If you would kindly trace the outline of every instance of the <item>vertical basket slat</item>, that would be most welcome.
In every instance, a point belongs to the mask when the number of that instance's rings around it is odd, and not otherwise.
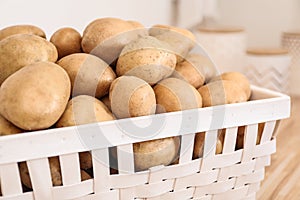
[[[1,183],[1,189],[2,193],[4,196],[22,194],[22,188],[19,171],[18,164],[16,163],[12,163],[10,164],[1,165],[0,168],[0,173],[1,179],[0,177]]]
[[[103,148],[105,149],[100,149],[94,150],[90,153],[92,153],[93,171],[94,177],[94,193],[96,194],[110,191],[109,180],[110,173],[109,162],[109,152],[108,148]]]
[[[211,166],[211,162],[205,162],[212,159],[207,159],[212,157],[215,155],[217,139],[218,135],[218,130],[210,130],[212,131],[207,131],[205,134],[205,139],[203,153],[203,158],[201,168],[200,170],[203,172],[209,171],[212,170],[213,166]]]
[[[260,144],[261,143],[263,143],[270,140],[274,133],[274,130],[276,125],[276,121],[268,121],[270,122],[266,122],[264,128],[261,138]]]
[[[133,148],[133,144],[130,144],[126,145],[122,145],[117,147],[118,161],[118,165],[119,173],[122,174],[130,173],[134,173],[134,157]]]
[[[194,133],[192,134],[183,135],[181,138],[181,145],[180,150],[179,163],[185,163],[191,161],[192,159],[194,147],[194,141],[195,135]]]
[[[62,178],[63,185],[70,185],[78,183],[81,181],[80,167],[79,162],[79,157],[78,153],[73,153],[75,154],[71,154],[63,155],[59,156],[61,170]]]
[[[42,159],[31,160],[27,161],[27,164],[33,189],[34,193],[35,200],[49,200],[53,199],[51,190],[52,188],[52,183],[49,163],[48,158],[40,158]]]
[[[224,139],[223,148],[222,152],[225,153],[232,153],[235,149],[236,144],[237,132],[238,127],[233,127],[231,128],[227,128],[226,131]]]

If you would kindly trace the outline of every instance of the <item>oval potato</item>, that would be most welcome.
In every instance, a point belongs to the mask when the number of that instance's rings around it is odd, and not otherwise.
[[[82,53],[77,53],[66,56],[58,61],[57,64],[64,68],[68,74],[70,78],[72,87],[72,96],[83,95],[88,95],[100,98],[108,93],[110,86],[112,82],[116,77],[114,72],[109,65],[99,58],[93,55]]]
[[[57,51],[54,45],[43,38],[35,35],[23,34],[18,34],[6,38],[0,41],[0,86],[4,80],[17,71],[23,67],[27,65],[31,64],[35,62],[44,61],[56,62],[58,56]]]
[[[81,51],[81,37],[80,33],[76,30],[72,28],[68,27],[64,27],[64,28],[59,29],[51,36],[50,41],[50,42],[54,44],[57,49],[58,53],[58,57],[59,59],[65,56],[75,53],[80,53]]]
[[[146,170],[152,167],[160,165],[164,165],[166,166],[170,164],[177,158],[180,145],[180,141],[179,137],[169,137],[171,138],[166,138],[154,140],[143,142],[133,144],[134,158],[135,166],[135,170],[138,171]]]
[[[99,57],[109,64],[113,63],[118,57],[123,47],[131,41],[136,39],[142,35],[145,35],[145,31],[143,29],[137,28],[132,22],[128,22],[124,20],[116,18],[101,18],[93,21],[86,27],[83,33],[82,41],[81,43],[82,49],[85,53],[89,53],[95,55]]]
[[[245,102],[249,99],[247,95],[241,87],[235,81],[221,80],[220,80],[218,81],[211,82],[199,88],[198,91],[201,95],[203,100],[203,107],[213,106],[218,105],[229,104],[234,103]]]
[[[60,118],[64,111],[70,96],[70,92],[71,84],[68,75],[59,65],[49,62],[36,62],[26,66],[19,70],[4,81],[0,88],[0,113],[8,120],[20,128],[26,130],[37,130],[49,128]]]
[[[174,78],[168,78],[161,81],[154,87],[154,91],[155,93],[158,106],[158,107],[157,113],[168,112],[178,111],[197,108],[201,108],[202,106],[202,100],[201,96],[195,88],[186,82],[182,80]]]
[[[132,76],[121,76],[113,81],[110,88],[109,97],[111,103],[111,107],[112,111],[117,118],[124,118],[135,117],[154,114],[155,113],[156,105],[155,95],[153,90],[149,84],[143,80],[139,78]]]
[[[12,35],[21,34],[29,34],[36,35],[43,38],[46,38],[46,35],[44,31],[40,28],[36,26],[32,25],[13,25],[15,26],[10,26],[5,28],[1,30],[0,31],[0,42],[3,39]]]
[[[149,31],[149,35],[153,36],[162,41],[166,42],[171,46],[170,51],[171,51],[175,54],[177,58],[177,62],[181,62],[187,55],[190,50],[195,46],[196,42],[196,38],[194,34],[188,30],[183,28],[166,25],[158,24],[153,26],[152,26]]]
[[[251,92],[250,83],[247,77],[243,74],[239,72],[225,72],[218,76],[213,78],[210,82],[216,81],[219,80],[224,80],[235,81],[238,86],[242,88],[246,94],[247,95],[247,99],[249,99],[251,95]]]
[[[175,68],[176,64],[176,56],[168,51],[168,44],[160,41],[155,38],[150,36],[146,36],[138,39],[130,43],[124,47],[119,58],[117,62],[116,71],[119,76],[125,75],[130,76],[135,76],[140,78],[152,85],[165,78],[166,78],[172,74]]]

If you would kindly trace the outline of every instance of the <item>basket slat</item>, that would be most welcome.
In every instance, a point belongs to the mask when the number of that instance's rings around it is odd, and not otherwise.
[[[237,164],[231,166],[225,167],[220,169],[219,179],[217,180],[224,181],[231,177],[236,177],[251,173],[254,169],[256,163],[253,159],[252,161],[243,163]]]
[[[147,198],[147,200],[162,200],[160,199],[167,200],[175,200],[179,199],[177,200],[189,199],[193,197],[194,189],[195,188],[188,188],[186,189],[185,189],[177,191],[169,192],[163,195],[156,197],[151,198]]]
[[[118,169],[120,174],[132,173],[135,171],[134,166],[134,160],[133,145],[131,144],[127,144],[129,145],[122,145],[117,147],[118,161]]]
[[[264,128],[261,139],[261,141],[259,142],[264,143],[268,141],[270,141],[271,137],[272,138],[276,124],[276,121],[269,121],[271,122],[266,122]]]
[[[30,175],[31,181],[32,186],[34,191],[34,198],[37,200],[49,200],[53,199],[52,196],[52,190],[51,192],[52,187],[52,183],[50,169],[48,158],[42,158],[40,159],[27,161],[28,170]]]
[[[188,162],[192,160],[192,158],[194,147],[194,142],[195,134],[193,133],[194,134],[183,135],[181,138],[181,146],[180,150],[179,163],[184,163]]]
[[[227,153],[232,153],[235,149],[236,144],[237,132],[238,128],[237,127],[233,127],[231,128],[227,128],[226,131],[224,141],[223,147],[223,151],[222,152],[226,154]]]
[[[80,168],[79,161],[79,157],[78,153],[73,153],[75,154],[71,154],[63,155],[59,156],[61,170],[62,178],[63,185],[72,185],[80,182],[81,180]]]
[[[197,186],[194,194],[194,196],[197,198],[207,195],[213,195],[223,193],[234,188],[234,186],[236,179],[234,178],[227,180],[223,182],[219,182],[213,183],[212,184],[198,187]]]
[[[14,163],[10,164],[0,165],[0,171],[1,179],[0,177],[1,183],[1,190],[3,195],[7,196],[11,195],[22,194],[22,188],[19,171],[18,165],[17,163]]]
[[[219,172],[219,170],[214,170],[210,171],[197,173],[193,175],[180,178],[177,179],[176,182],[178,188],[183,188],[181,189],[188,187],[205,186],[214,183],[217,179]]]
[[[109,152],[108,148],[103,148],[105,149],[94,150],[91,152],[92,156],[93,169],[94,181],[94,190],[95,194],[99,194],[105,192],[109,192],[110,190],[110,186],[108,183],[110,182],[110,178],[109,173],[110,175],[109,162]]]
[[[93,185],[93,180],[89,179],[91,180],[86,180],[86,181],[71,185],[55,187],[52,189],[52,193],[53,195],[52,199],[59,200],[73,199],[82,197],[92,193],[93,191],[94,183]]]
[[[6,196],[4,196],[0,197],[0,200],[34,200],[33,192],[26,192],[28,193],[18,194]]]

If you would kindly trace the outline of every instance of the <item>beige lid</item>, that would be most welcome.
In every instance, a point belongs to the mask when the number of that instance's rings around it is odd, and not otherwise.
[[[292,31],[287,31],[283,32],[283,35],[292,36],[300,36],[300,30],[290,30]]]
[[[202,32],[206,32],[219,33],[226,33],[239,32],[243,32],[245,29],[243,27],[237,26],[218,25],[214,24],[215,25],[206,25],[198,27],[198,30]]]
[[[247,54],[260,55],[277,55],[288,54],[288,51],[286,49],[282,48],[250,48],[248,49],[247,50]]]

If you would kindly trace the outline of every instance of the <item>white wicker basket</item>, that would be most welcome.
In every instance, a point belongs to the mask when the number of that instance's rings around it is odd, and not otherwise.
[[[276,151],[276,141],[274,134],[278,120],[289,117],[290,111],[290,98],[282,94],[253,86],[252,101],[242,103],[211,107],[157,115],[92,124],[82,126],[48,130],[9,136],[0,137],[0,174],[2,195],[1,200],[35,200],[56,199],[106,199],[110,200],[145,199],[180,199],[254,199],[264,177],[264,167],[270,164],[270,155]],[[127,155],[123,157],[124,152],[132,151],[132,143],[138,142],[144,139],[131,137],[120,128],[120,124],[128,122],[146,126],[150,119],[154,121],[164,119],[164,124],[161,128],[159,134],[152,139],[181,135],[181,149],[179,164],[168,166],[159,166],[143,172],[134,172],[134,158]],[[93,158],[93,179],[81,181],[78,152],[91,151]],[[59,156],[60,161],[63,185],[52,187],[48,158],[53,156]],[[205,157],[192,160],[193,140],[196,132],[206,132],[204,148]],[[27,161],[33,190],[28,192],[23,192],[18,167],[20,161]],[[215,155],[208,147],[208,142],[216,141],[218,130],[226,128],[226,132],[222,154]],[[118,164],[120,173],[111,175],[109,167],[102,163],[109,162],[109,148],[117,145],[118,153]],[[243,149],[235,150],[235,145],[237,134],[237,127],[246,125],[246,130]],[[257,127],[260,122],[266,122],[260,144],[256,145]],[[103,135],[108,140],[103,143]],[[195,123],[195,116],[199,123]],[[104,133],[99,135],[99,130]],[[214,123],[216,119],[221,121]]]

